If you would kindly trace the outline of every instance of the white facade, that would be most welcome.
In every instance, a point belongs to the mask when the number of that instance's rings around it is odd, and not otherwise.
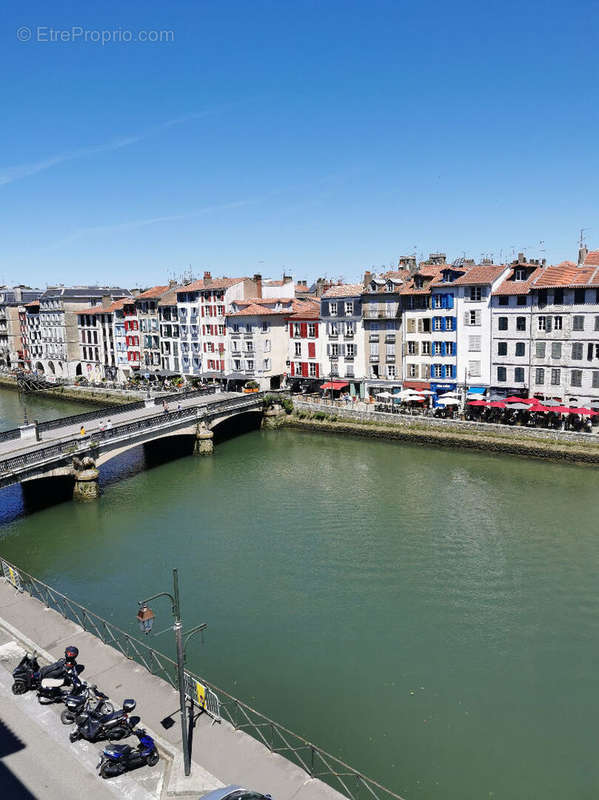
[[[365,389],[364,381],[367,376],[364,346],[364,329],[362,319],[362,296],[363,286],[359,285],[337,285],[325,292],[321,299],[321,328],[323,335],[323,344],[322,363],[325,377],[349,383],[350,393],[364,395]]]

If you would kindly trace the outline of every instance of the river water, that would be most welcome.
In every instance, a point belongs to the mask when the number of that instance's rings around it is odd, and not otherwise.
[[[209,622],[204,645],[192,642],[189,661],[193,669],[411,800],[463,800],[467,798],[597,798],[599,791],[597,748],[599,641],[598,568],[599,473],[595,469],[515,458],[286,430],[249,433],[218,444],[213,458],[186,457],[144,470],[144,452],[138,449],[104,467],[102,497],[92,504],[65,503],[34,513],[24,513],[18,487],[0,493],[0,553],[133,633],[137,598],[169,588],[171,566],[180,568],[185,623]],[[169,626],[168,606],[156,602],[157,631]],[[168,632],[152,642],[168,649]]]

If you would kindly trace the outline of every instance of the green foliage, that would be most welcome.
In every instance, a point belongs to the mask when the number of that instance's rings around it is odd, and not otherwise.
[[[293,410],[294,406],[292,399],[288,397],[280,397],[279,401],[281,405],[284,409],[287,414],[291,414]]]
[[[245,388],[250,389],[256,389],[260,388],[258,382],[254,380],[251,380],[247,382],[246,381]]]

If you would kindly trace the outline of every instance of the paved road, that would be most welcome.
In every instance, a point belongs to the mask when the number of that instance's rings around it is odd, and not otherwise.
[[[70,425],[42,432],[40,444],[27,439],[8,440],[0,442],[0,459],[34,450],[45,445],[65,440],[69,441],[79,436],[80,424]],[[126,412],[113,416],[109,414],[99,414],[97,419],[86,421],[84,425],[86,434],[100,431],[100,423],[111,419],[113,427],[126,423],[162,414],[162,406],[149,407]],[[184,399],[180,401],[181,408],[198,407],[217,401],[239,398],[243,396],[239,393],[228,392],[217,392],[219,393]],[[167,405],[170,410],[177,410],[178,402],[172,402]]]
[[[22,649],[4,631],[0,631],[0,796],[9,800],[30,800],[34,798],[42,800],[113,800],[115,796],[132,800],[148,800],[160,797],[165,767],[160,761],[156,767],[105,781],[100,778],[95,768],[99,760],[100,745],[81,742],[72,745],[67,738],[70,728],[61,724],[59,717],[60,706],[40,706],[33,692],[15,698],[10,689],[12,679],[10,670],[22,655]]]

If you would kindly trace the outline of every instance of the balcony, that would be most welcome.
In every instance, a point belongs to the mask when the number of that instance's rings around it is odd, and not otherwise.
[[[395,334],[387,334],[385,337],[385,343],[395,343],[396,339],[396,338]]]
[[[347,331],[344,333],[344,337],[347,341],[347,339],[353,339],[354,337],[354,331]]]
[[[379,340],[379,335],[377,334],[370,334],[369,337],[369,342],[378,342]]]
[[[385,310],[373,309],[364,310],[364,319],[367,320],[394,319],[398,318],[398,310],[393,310],[389,309]]]
[[[388,364],[394,364],[396,360],[396,359],[395,355],[387,355],[385,361]]]
[[[379,355],[377,354],[370,354],[369,359],[369,363],[378,363],[379,361]]]

